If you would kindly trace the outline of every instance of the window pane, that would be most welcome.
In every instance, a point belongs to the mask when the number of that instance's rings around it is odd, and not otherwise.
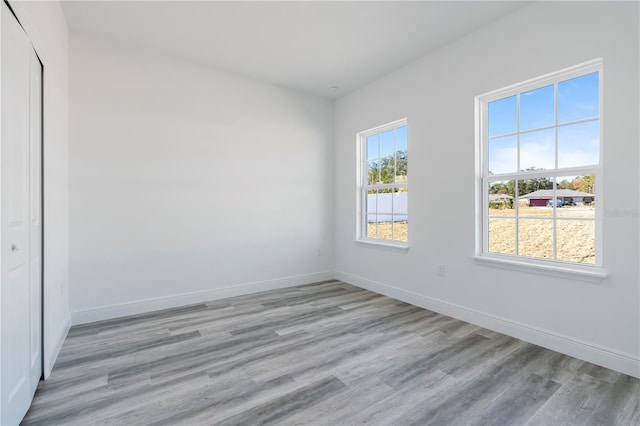
[[[395,157],[392,155],[383,158],[379,160],[380,168],[380,183],[395,183]]]
[[[371,135],[371,136],[367,137],[367,160],[374,160],[380,157],[379,152],[379,134]]]
[[[390,157],[394,156],[395,148],[395,130],[390,130],[380,134],[380,139],[381,143],[380,154],[381,158]]]
[[[553,255],[553,220],[549,219],[518,219],[518,255],[537,258],[552,259]]]
[[[593,121],[563,126],[558,128],[558,167],[573,167],[599,164],[600,128],[600,121]]]
[[[557,211],[556,216],[563,218],[595,218],[595,175],[588,175],[586,176],[580,176],[558,177],[557,182],[556,199]]]
[[[378,201],[378,194],[376,190],[369,190],[367,194],[366,210],[365,212],[367,220],[367,238],[377,238],[377,221]]]
[[[560,123],[599,116],[599,73],[595,72],[590,74],[561,82],[558,85],[558,122]]]
[[[394,214],[394,222],[408,222],[408,215],[404,214]]]
[[[392,204],[393,202],[393,215],[408,215],[408,193],[406,188],[394,188],[393,191]]]
[[[406,149],[402,150],[396,151],[396,176],[395,183],[406,183],[407,181],[408,158]]]
[[[488,198],[489,216],[515,216],[514,193],[515,195],[515,181],[495,181],[489,182],[488,189]]]
[[[393,239],[392,235],[393,229],[393,223],[391,219],[385,220],[378,219],[377,230],[378,228],[378,232],[377,239],[391,240]]]
[[[500,138],[490,139],[488,143],[488,175],[494,174],[516,172],[517,170],[517,138],[515,135]]]
[[[378,198],[377,191],[375,190],[369,190],[367,194],[366,206],[366,210],[365,213],[368,214],[376,214],[378,210]]]
[[[515,235],[516,223],[515,219],[499,218],[489,218],[489,233],[488,238],[489,248],[489,252],[494,253],[511,254],[515,254]]]
[[[520,94],[520,131],[553,125],[555,121],[554,110],[554,84],[531,91]]]
[[[518,180],[518,214],[520,216],[553,217],[553,204],[551,200],[553,199],[553,178],[548,177],[537,178]]]
[[[393,196],[390,189],[382,189],[378,191],[377,208],[378,218],[378,222],[384,222],[392,220]]]
[[[522,134],[520,137],[520,170],[547,170],[555,168],[555,134],[554,129],[548,129]]]
[[[404,241],[404,242],[408,241],[408,226],[407,217],[401,215],[399,216],[394,214],[393,229],[394,240],[399,241]]]
[[[405,151],[406,153],[407,147],[407,126],[403,126],[396,129],[396,151]]]
[[[374,215],[367,215],[367,238],[377,238],[377,229],[376,216]]]
[[[488,136],[491,137],[504,134],[516,132],[517,128],[517,109],[516,96],[509,97],[488,103]]]
[[[369,185],[373,185],[378,183],[380,179],[380,170],[378,161],[370,161],[368,164],[368,180],[367,180]]]
[[[557,232],[556,236],[557,240],[557,260],[581,263],[595,264],[595,221],[591,220],[557,220]]]
[[[530,218],[553,218],[553,208],[550,200],[545,200],[546,205],[538,207],[532,207],[526,204],[521,202],[519,206],[518,213],[518,217],[521,218],[525,217]]]
[[[401,187],[399,188],[394,188],[392,193],[393,213],[393,238],[397,241],[408,241],[407,237],[408,219],[408,193],[406,187]]]

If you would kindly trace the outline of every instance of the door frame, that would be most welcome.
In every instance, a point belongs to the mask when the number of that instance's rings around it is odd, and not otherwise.
[[[44,168],[44,73],[44,65],[33,43],[32,46],[36,56],[40,65],[40,154],[40,160],[39,164],[40,170],[40,218],[41,222],[40,237],[41,242],[40,249],[40,318],[40,343],[41,347],[40,354],[40,380],[44,380],[45,364],[45,320],[44,313],[45,307],[44,262],[45,251],[44,248],[45,241],[44,234],[44,209],[45,211],[44,203],[45,199],[44,194],[45,189]]]

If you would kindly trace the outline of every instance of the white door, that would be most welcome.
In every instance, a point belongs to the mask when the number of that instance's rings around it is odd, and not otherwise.
[[[30,317],[30,355],[29,359],[30,381],[30,395],[34,394],[42,374],[42,364],[41,347],[42,337],[41,333],[42,327],[41,317],[42,313],[42,270],[42,224],[41,220],[42,212],[42,192],[41,187],[42,159],[42,134],[41,130],[42,118],[42,98],[41,91],[42,67],[34,50],[30,48],[30,133],[29,156],[30,161],[29,174],[30,187],[29,192],[29,234],[30,238],[29,247],[30,281],[30,303],[29,307]]]
[[[39,84],[39,77],[32,68],[32,61],[35,56],[28,38],[3,1],[1,12],[0,53],[0,283],[0,425],[19,424],[29,407],[41,372],[40,275],[41,249],[40,238],[37,234],[41,230],[40,211],[40,164],[40,107],[32,104],[39,102],[40,94],[31,95],[31,87]],[[32,199],[38,202],[32,206]],[[32,249],[32,242],[38,242]]]

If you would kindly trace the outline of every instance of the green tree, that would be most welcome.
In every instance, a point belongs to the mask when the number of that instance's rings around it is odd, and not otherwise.
[[[407,176],[407,166],[408,160],[407,155],[407,151],[397,151],[396,153],[369,163],[369,172],[368,174],[369,184],[379,184],[396,183],[396,176]],[[390,190],[383,190],[380,192],[390,192]]]
[[[511,180],[506,182],[493,182],[489,189],[489,194],[506,194],[512,196],[510,197],[515,197],[515,181]]]
[[[507,194],[515,198],[515,185],[516,185],[514,180],[511,180],[506,183]]]
[[[565,179],[558,183],[557,184],[557,188],[560,189],[573,189],[573,179],[571,182]]]
[[[553,181],[548,178],[544,177],[542,178],[526,179],[518,181],[518,190],[519,196],[525,195],[539,190],[553,189]],[[530,167],[523,171],[540,171],[545,170],[541,168]]]
[[[502,194],[507,193],[507,191],[506,184],[502,182],[496,182],[492,183],[490,188],[489,191],[490,194]]]
[[[572,181],[573,188],[575,190],[588,193],[593,194],[595,189],[595,175],[585,175],[587,176],[577,177]]]

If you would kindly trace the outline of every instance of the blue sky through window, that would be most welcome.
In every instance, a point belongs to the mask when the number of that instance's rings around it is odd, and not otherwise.
[[[489,172],[493,174],[514,172],[531,168],[540,169],[552,169],[556,167],[556,139],[555,128],[536,130],[544,127],[557,125],[557,138],[558,150],[557,167],[573,167],[594,165],[599,163],[600,146],[600,124],[599,120],[563,125],[570,122],[595,118],[599,116],[599,72],[594,72],[586,75],[559,82],[557,86],[549,85],[519,94],[520,109],[518,114],[518,96],[511,96],[488,103],[488,150]],[[520,134],[519,157],[518,156],[518,130]],[[557,97],[557,124],[556,121],[556,95]]]
[[[489,103],[488,108],[488,133],[489,137],[492,137],[509,133],[513,133],[517,131],[517,96],[512,96],[507,98],[506,98]]]
[[[379,134],[375,134],[367,137],[367,160],[374,160],[380,158],[379,151]]]
[[[558,127],[558,167],[574,167],[591,165],[599,163],[599,145],[600,133],[599,120]]]
[[[396,129],[396,150],[399,151],[406,151],[407,149],[407,126],[403,126]]]
[[[558,121],[561,123],[595,117],[599,115],[599,94],[598,85],[599,79],[598,72],[589,74],[558,83]]]
[[[553,125],[555,120],[554,113],[554,86],[551,85],[520,94],[520,130],[523,131]]]
[[[517,136],[513,135],[489,140],[489,146],[488,144],[490,165],[489,170],[493,173],[512,173],[518,171],[517,166],[518,155],[517,146]]]
[[[381,133],[380,138],[380,157],[383,158],[394,155],[395,150],[394,149],[394,134],[395,130],[394,129]]]
[[[407,151],[407,126],[401,126],[401,127],[372,135],[367,137],[367,160],[370,161],[391,156],[394,156],[396,151]]]

